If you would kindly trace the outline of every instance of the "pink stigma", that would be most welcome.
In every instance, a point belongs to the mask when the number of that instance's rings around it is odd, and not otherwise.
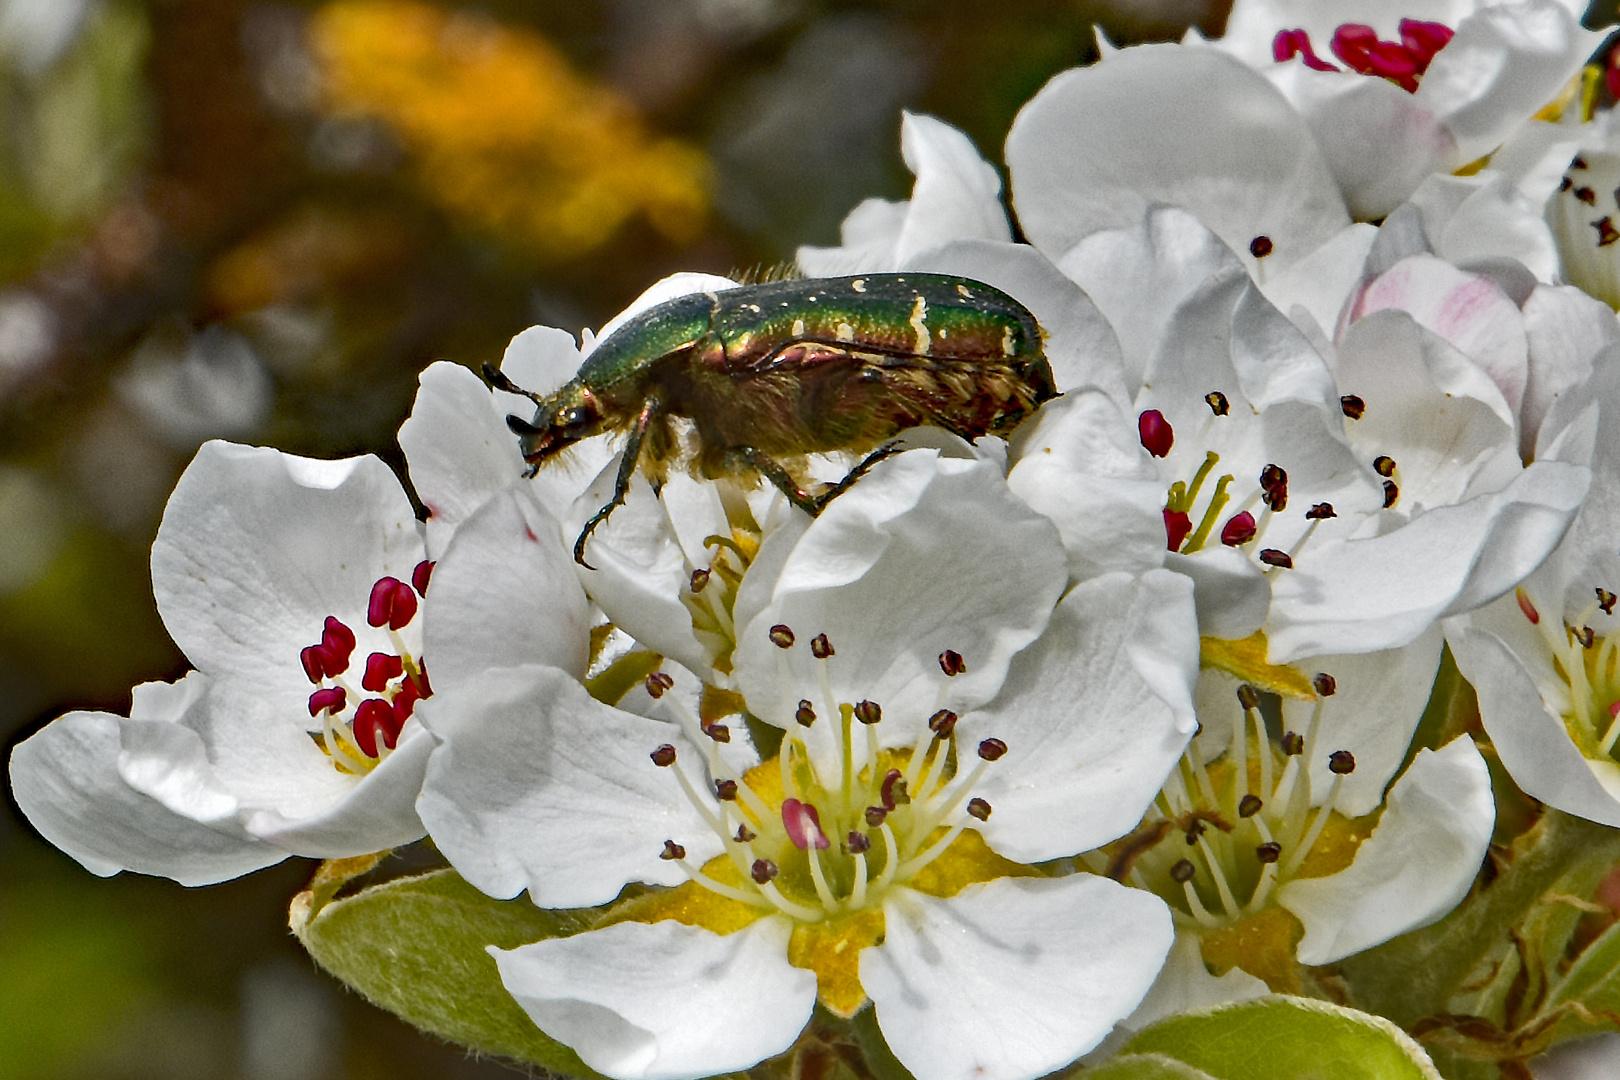
[[[812,842],[819,851],[830,847],[830,842],[821,829],[818,813],[814,806],[791,797],[784,800],[781,811],[784,824],[791,842],[800,850],[806,850]]]

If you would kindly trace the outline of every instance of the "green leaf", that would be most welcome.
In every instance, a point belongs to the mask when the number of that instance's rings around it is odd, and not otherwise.
[[[494,961],[485,950],[490,944],[505,948],[577,932],[589,926],[595,913],[541,910],[525,900],[498,902],[479,892],[449,869],[369,887],[353,896],[316,907],[315,893],[304,892],[294,899],[289,919],[294,934],[323,968],[374,1003],[423,1030],[481,1053],[503,1056],[572,1076],[597,1077],[571,1050],[543,1034],[503,988]]]
[[[1080,1075],[1086,1080],[1218,1080],[1211,1074],[1162,1054],[1121,1054],[1094,1068],[1088,1069]]]
[[[1172,1017],[1141,1031],[1124,1046],[1125,1058],[1157,1055],[1191,1067],[1193,1072],[1178,1072],[1161,1060],[1128,1061],[1130,1070],[1117,1073],[1118,1078],[1193,1078],[1206,1075],[1214,1080],[1440,1080],[1424,1049],[1402,1031],[1383,1018],[1317,1000],[1275,995]]]

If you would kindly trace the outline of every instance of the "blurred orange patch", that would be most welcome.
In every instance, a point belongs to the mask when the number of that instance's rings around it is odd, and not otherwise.
[[[701,151],[680,141],[653,137],[627,100],[574,74],[557,50],[536,33],[406,0],[339,0],[318,10],[310,24],[311,45],[322,71],[326,108],[331,114],[377,118],[391,127],[410,155],[429,197],[465,224],[502,236],[537,257],[555,259],[580,254],[604,242],[629,218],[640,213],[659,232],[677,243],[695,237],[707,206],[708,163]]]

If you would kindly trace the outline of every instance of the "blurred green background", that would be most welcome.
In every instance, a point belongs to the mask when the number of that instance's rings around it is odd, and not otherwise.
[[[526,325],[598,326],[657,278],[679,269],[723,273],[789,261],[799,243],[835,244],[840,218],[864,196],[906,197],[910,185],[897,146],[901,109],[927,111],[963,128],[994,162],[1016,108],[1054,73],[1094,58],[1093,23],[1122,43],[1221,30],[1224,0],[998,0],[577,0],[456,6],[407,0],[284,3],[202,0],[0,0],[0,732],[8,746],[68,708],[127,710],[129,686],[185,670],[153,609],[146,558],[167,493],[199,443],[218,436],[320,457],[376,452],[400,466],[394,434],[410,407],[418,371],[438,358],[478,367]],[[130,875],[98,880],[36,837],[9,804],[0,821],[0,1080],[438,1078],[512,1075],[422,1037],[322,977],[286,932],[286,905],[314,868],[301,859],[223,886],[194,890]]]

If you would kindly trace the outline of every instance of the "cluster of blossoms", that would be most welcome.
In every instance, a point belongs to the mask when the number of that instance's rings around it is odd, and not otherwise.
[[[1620,322],[1616,321],[1620,158],[1583,66],[1602,40],[1561,0],[1429,3],[1402,20],[1348,23],[1342,5],[1238,0],[1224,39],[1123,49],[1052,80],[1020,112],[1006,143],[1017,244],[995,171],[960,132],[926,116],[905,117],[901,150],[917,181],[909,202],[867,201],[845,220],[841,245],[798,252],[807,277],[933,272],[997,286],[1036,315],[1058,392],[1005,441],[917,429],[813,519],[754,476],[637,478],[576,565],[574,540],[617,492],[622,443],[592,437],[529,477],[505,418],[572,377],[600,339],[663,300],[744,286],[696,273],[662,280],[593,338],[535,327],[512,340],[496,390],[455,364],[430,366],[400,440],[426,522],[377,458],[324,462],[219,443],[205,445],[171,497],[152,555],[159,613],[197,670],[178,683],[136,687],[129,717],[72,712],[17,747],[10,768],[15,797],[41,833],[98,875],[132,870],[201,885],[297,856],[361,857],[428,836],[460,877],[494,900],[593,914],[555,936],[492,952],[494,977],[543,1033],[607,1077],[699,1077],[749,1069],[792,1048],[809,1023],[872,1019],[887,1049],[914,1077],[1026,1079],[1108,1055],[1165,1016],[1272,993],[1325,995],[1314,973],[1445,917],[1475,889],[1498,823],[1492,771],[1556,811],[1620,829]],[[1479,699],[1477,729],[1419,733],[1447,649]]]

